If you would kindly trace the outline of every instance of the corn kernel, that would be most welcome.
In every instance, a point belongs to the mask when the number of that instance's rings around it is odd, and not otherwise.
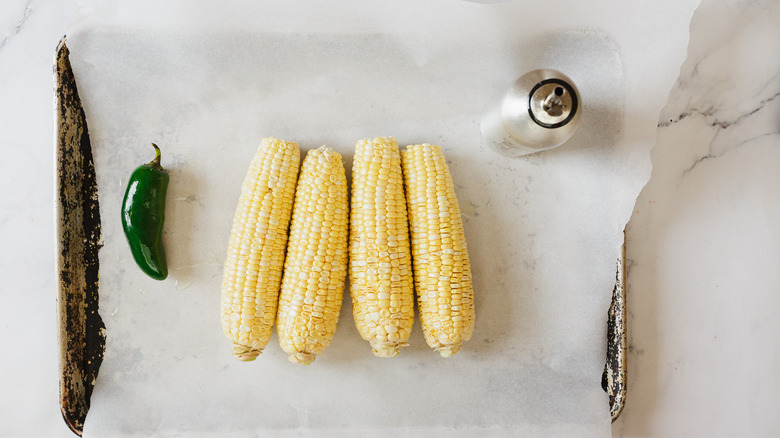
[[[463,341],[470,339],[473,330],[474,320],[473,291],[462,221],[449,170],[440,147],[427,144],[407,146],[402,155],[402,161],[406,193],[408,198],[409,218],[412,239],[414,266],[414,280],[418,293],[418,302],[423,332],[427,343],[444,357],[449,357],[460,350]]]
[[[298,144],[266,137],[261,143],[251,163],[243,183],[228,243],[227,258],[224,264],[221,298],[221,320],[224,333],[233,344],[234,355],[241,360],[253,360],[265,347],[269,341],[276,314],[288,225],[291,213],[300,155]],[[268,181],[278,181],[273,186]]]
[[[399,330],[413,325],[413,284],[410,242],[399,150],[395,139],[390,137],[358,141],[353,162],[352,185],[352,197],[350,217],[350,280],[355,324],[362,337],[370,343],[374,354],[381,357],[394,357],[409,339],[410,330]]]
[[[342,302],[345,279],[347,271],[348,217],[348,201],[346,177],[341,155],[326,146],[308,152],[303,163],[296,192],[290,228],[290,236],[284,268],[277,319],[277,331],[281,348],[289,354],[289,360],[296,363],[309,364],[328,346],[334,336]]]

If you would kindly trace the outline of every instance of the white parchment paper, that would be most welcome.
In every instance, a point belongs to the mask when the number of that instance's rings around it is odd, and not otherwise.
[[[196,436],[274,434],[358,435],[367,432],[472,435],[477,429],[510,436],[522,433],[540,436],[610,436],[608,400],[600,385],[606,350],[606,320],[623,228],[650,170],[647,152],[652,144],[658,114],[683,58],[692,1],[626,6],[614,1],[595,8],[573,1],[558,2],[554,8],[541,1],[486,5],[444,0],[427,3],[335,1],[322,6],[304,2],[224,3],[220,7],[198,2],[156,5],[149,1],[122,7],[98,1],[84,3],[82,18],[69,37],[73,65],[89,123],[97,170],[104,231],[100,276],[101,312],[107,327],[107,348],[85,429],[86,436],[151,434]],[[375,359],[354,328],[347,292],[337,334],[329,349],[310,367],[290,365],[274,338],[255,363],[235,362],[218,323],[221,268],[242,179],[261,137],[272,136],[299,142],[304,151],[326,143],[344,154],[348,171],[357,139],[392,134],[403,144],[430,142],[444,146],[464,216],[473,270],[477,317],[474,337],[455,358],[444,360],[426,346],[417,323],[409,346],[396,359]],[[485,104],[521,74],[540,67],[557,68],[571,77],[582,92],[583,116],[573,140],[557,149],[517,160],[492,153],[480,140],[479,122]],[[119,223],[120,202],[131,169],[152,158],[151,140],[162,146],[163,164],[171,173],[165,233],[171,275],[164,283],[147,279],[134,265]]]

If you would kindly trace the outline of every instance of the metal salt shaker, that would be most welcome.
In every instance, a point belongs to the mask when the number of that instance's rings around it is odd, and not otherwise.
[[[481,133],[487,144],[500,153],[512,157],[517,157],[557,147],[569,139],[576,129],[581,114],[581,102],[579,92],[571,79],[559,71],[548,69],[538,69],[527,73],[516,80],[511,88],[499,98],[489,104],[481,123]]]

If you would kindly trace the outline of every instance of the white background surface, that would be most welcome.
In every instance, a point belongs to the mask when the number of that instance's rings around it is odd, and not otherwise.
[[[753,41],[777,42],[778,17],[776,3],[747,2],[738,4],[709,3],[693,22],[691,56],[661,120],[681,120],[660,131],[654,178],[639,200],[635,222],[629,229],[629,256],[635,263],[630,272],[629,307],[632,327],[628,406],[614,429],[621,436],[697,436],[737,435],[746,424],[752,436],[772,436],[778,427],[768,419],[778,406],[777,349],[772,347],[778,331],[766,309],[777,308],[776,281],[770,267],[776,265],[778,243],[771,230],[777,204],[771,172],[777,151],[777,67]],[[19,187],[1,192],[0,223],[4,247],[0,343],[5,354],[0,379],[7,395],[0,404],[4,418],[12,418],[6,430],[14,436],[32,431],[46,436],[69,435],[59,417],[56,392],[56,341],[53,258],[51,119],[51,59],[55,45],[73,18],[73,3],[12,1],[0,6],[0,135],[3,154],[1,177],[5,187]],[[622,149],[636,168],[636,192],[649,174],[646,152],[653,145],[654,124],[647,124],[648,111],[662,107],[683,57],[668,54],[685,46],[688,15],[669,13],[669,8],[649,7],[641,17],[632,16],[630,7],[613,6],[590,14],[565,15],[560,27],[606,27],[620,45],[628,99],[623,121],[637,141]],[[584,142],[515,167],[567,165],[574,172],[595,168],[610,154],[589,154]],[[107,20],[134,15],[99,2],[91,12]],[[555,249],[539,238],[540,244],[522,257],[526,260],[551,256]],[[561,209],[555,198],[541,195],[531,198],[540,212]],[[620,38],[631,30],[642,36],[630,44]],[[187,18],[208,22],[194,7]],[[738,300],[746,288],[753,292],[750,301]],[[542,180],[525,188],[549,189]],[[538,226],[538,216],[525,219],[530,226]],[[618,223],[631,209],[615,212]],[[706,422],[712,433],[697,434]],[[749,400],[740,410],[732,394],[739,400]],[[766,53],[777,53],[777,47],[767,46]],[[253,133],[247,133],[247,143],[254,141]],[[680,183],[683,174],[692,183]],[[310,134],[311,143],[321,139]],[[339,329],[347,335],[346,323]]]

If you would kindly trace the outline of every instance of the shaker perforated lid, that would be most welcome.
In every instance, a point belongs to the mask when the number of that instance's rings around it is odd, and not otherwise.
[[[535,85],[529,93],[528,108],[529,115],[534,122],[543,127],[552,129],[561,127],[573,120],[579,108],[577,93],[570,83],[557,78],[552,78],[541,81]]]

